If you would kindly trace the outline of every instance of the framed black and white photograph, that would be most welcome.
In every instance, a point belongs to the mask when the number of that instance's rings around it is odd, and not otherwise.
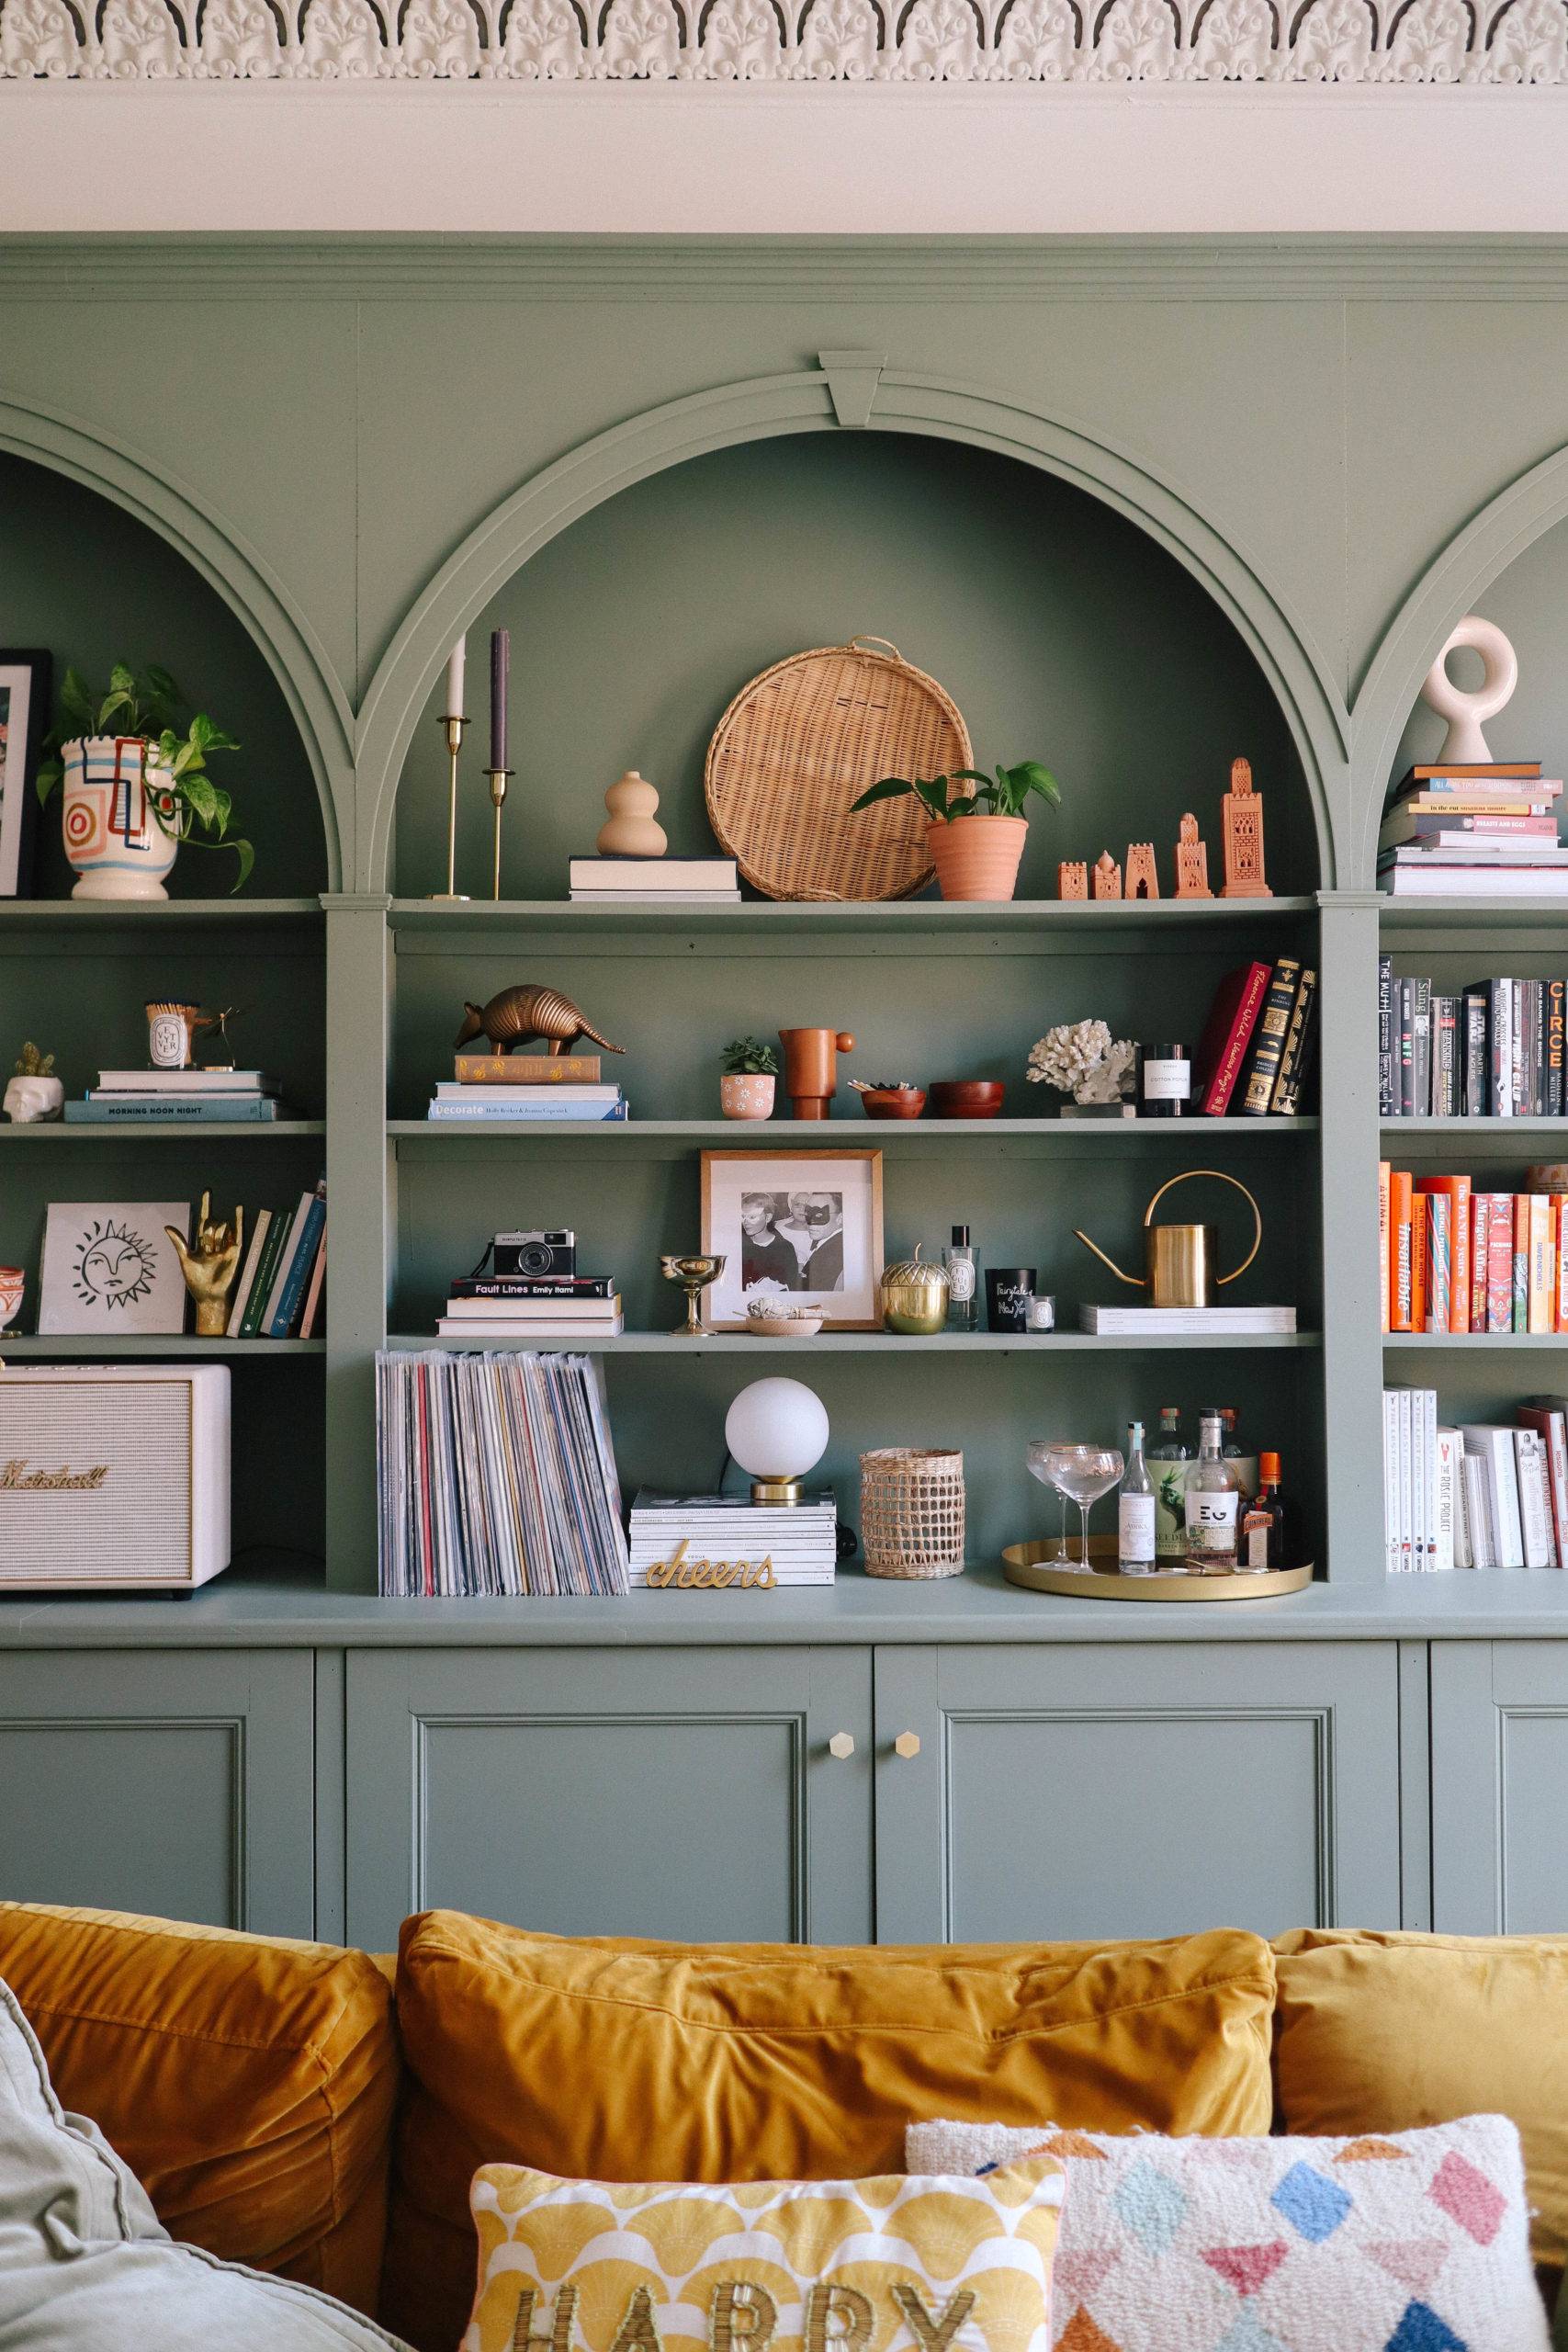
[[[43,733],[47,723],[51,676],[50,657],[46,650],[0,650],[0,899],[30,896],[35,833],[39,812],[35,788]]]
[[[763,1297],[786,1297],[822,1314],[824,1329],[873,1329],[880,1328],[877,1291],[883,1259],[882,1152],[873,1148],[775,1156],[749,1152],[703,1152],[702,1250],[725,1255],[726,1268],[710,1291],[706,1320],[714,1329],[744,1329],[748,1305]]]
[[[186,1294],[179,1259],[164,1227],[171,1226],[188,1236],[192,1204],[186,1203],[51,1203],[48,1207],[40,1272],[39,1332],[47,1335],[179,1335],[185,1330]]]

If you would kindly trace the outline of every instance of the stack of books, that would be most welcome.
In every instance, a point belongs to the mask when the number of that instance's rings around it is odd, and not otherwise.
[[[66,1102],[62,1113],[66,1123],[89,1124],[272,1122],[278,1116],[277,1088],[258,1070],[186,1069],[176,1070],[145,1069],[131,1070],[99,1070],[97,1084],[80,1100]]]
[[[1550,1396],[1533,1398],[1517,1408],[1517,1425],[1438,1426],[1436,1391],[1395,1387],[1382,1392],[1386,1564],[1391,1573],[1568,1566],[1568,1398]]]
[[[324,1177],[302,1194],[294,1208],[259,1210],[248,1220],[245,1252],[231,1298],[227,1334],[231,1339],[316,1337],[322,1318],[326,1248],[326,1184]]]
[[[643,1487],[633,1504],[630,1525],[629,1583],[632,1589],[761,1589],[824,1586],[834,1582],[837,1566],[837,1518],[831,1491],[811,1492],[797,1505],[757,1505],[743,1498],[715,1495],[679,1496]]]
[[[602,1060],[598,1054],[534,1054],[484,1055],[457,1053],[453,1080],[438,1082],[426,1116],[432,1121],[625,1122],[629,1108],[619,1086],[601,1080]]]
[[[379,1588],[383,1596],[454,1598],[625,1594],[627,1587],[622,1503],[600,1370],[587,1356],[381,1351],[377,1358]]]
[[[1562,780],[1541,780],[1540,761],[1466,766],[1413,766],[1397,786],[1379,835],[1379,888],[1393,896],[1469,896],[1482,898],[1568,895],[1568,849],[1558,845],[1557,804],[1562,790]]]
[[[1079,1307],[1080,1329],[1089,1334],[1125,1337],[1224,1335],[1228,1336],[1286,1336],[1297,1332],[1297,1309],[1290,1306],[1224,1306],[1206,1307],[1102,1306],[1089,1305]]]
[[[468,1276],[453,1280],[445,1315],[438,1319],[438,1335],[468,1340],[474,1347],[485,1348],[501,1340],[588,1339],[618,1336],[624,1331],[622,1303],[612,1278],[571,1274],[535,1278],[520,1276]]]
[[[1464,1117],[1562,1116],[1568,1111],[1564,1060],[1565,1010],[1568,984],[1562,978],[1542,979],[1498,978],[1474,983],[1451,995],[1435,991],[1429,977],[1394,976],[1391,956],[1379,957],[1380,1114],[1384,1120],[1406,1116]]]
[[[1385,1332],[1553,1334],[1568,1332],[1568,1193],[1478,1191],[1470,1174],[1413,1175],[1384,1161],[1379,1167],[1382,1329]]]
[[[591,856],[571,859],[569,876],[570,899],[573,903],[701,907],[740,903],[738,866],[732,858],[667,858],[647,859]]]
[[[1300,1112],[1315,1042],[1316,972],[1293,957],[1284,956],[1272,965],[1255,961],[1233,970],[1219,985],[1201,1041],[1194,1068],[1193,1109],[1201,1116],[1294,1115]]]

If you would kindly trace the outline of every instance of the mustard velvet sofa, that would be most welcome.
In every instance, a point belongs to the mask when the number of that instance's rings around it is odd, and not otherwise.
[[[1568,2245],[1568,1941],[1306,1929],[1272,1941],[1230,1928],[1150,1943],[909,1948],[721,1947],[553,1939],[443,1911],[406,1921],[396,1958],[108,1913],[0,1903],[0,1969],[38,2033],[62,2102],[94,2120],[145,2185],[165,2228],[213,2253],[324,2289],[426,2352],[453,2352],[468,2318],[474,2271],[467,2187],[479,2162],[512,2159],[570,2177],[710,2180],[858,2176],[901,2168],[903,2126],[917,2116],[1206,2134],[1389,2132],[1489,2110],[1511,2116],[1522,2134],[1541,2290],[1554,2301]]]

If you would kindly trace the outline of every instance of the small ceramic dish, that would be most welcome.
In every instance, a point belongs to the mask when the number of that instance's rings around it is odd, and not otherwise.
[[[997,1117],[1001,1111],[1005,1090],[1003,1081],[980,1080],[932,1081],[929,1091],[930,1104],[934,1117],[949,1119],[987,1119]]]
[[[768,1306],[751,1306],[747,1313],[747,1328],[752,1334],[772,1339],[800,1339],[816,1335],[822,1329],[823,1316],[818,1309],[790,1308],[783,1311]]]
[[[925,1091],[914,1086],[899,1087],[867,1087],[860,1090],[860,1098],[866,1115],[873,1119],[894,1120],[917,1120],[926,1109],[927,1096]]]

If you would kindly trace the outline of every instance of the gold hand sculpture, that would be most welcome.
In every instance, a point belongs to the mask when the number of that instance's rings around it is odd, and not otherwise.
[[[223,1337],[227,1330],[229,1296],[236,1277],[243,1239],[243,1207],[237,1207],[231,1224],[209,1217],[210,1193],[203,1191],[195,1250],[189,1249],[183,1235],[171,1225],[164,1228],[176,1250],[188,1292],[197,1303],[196,1333],[202,1337]]]

